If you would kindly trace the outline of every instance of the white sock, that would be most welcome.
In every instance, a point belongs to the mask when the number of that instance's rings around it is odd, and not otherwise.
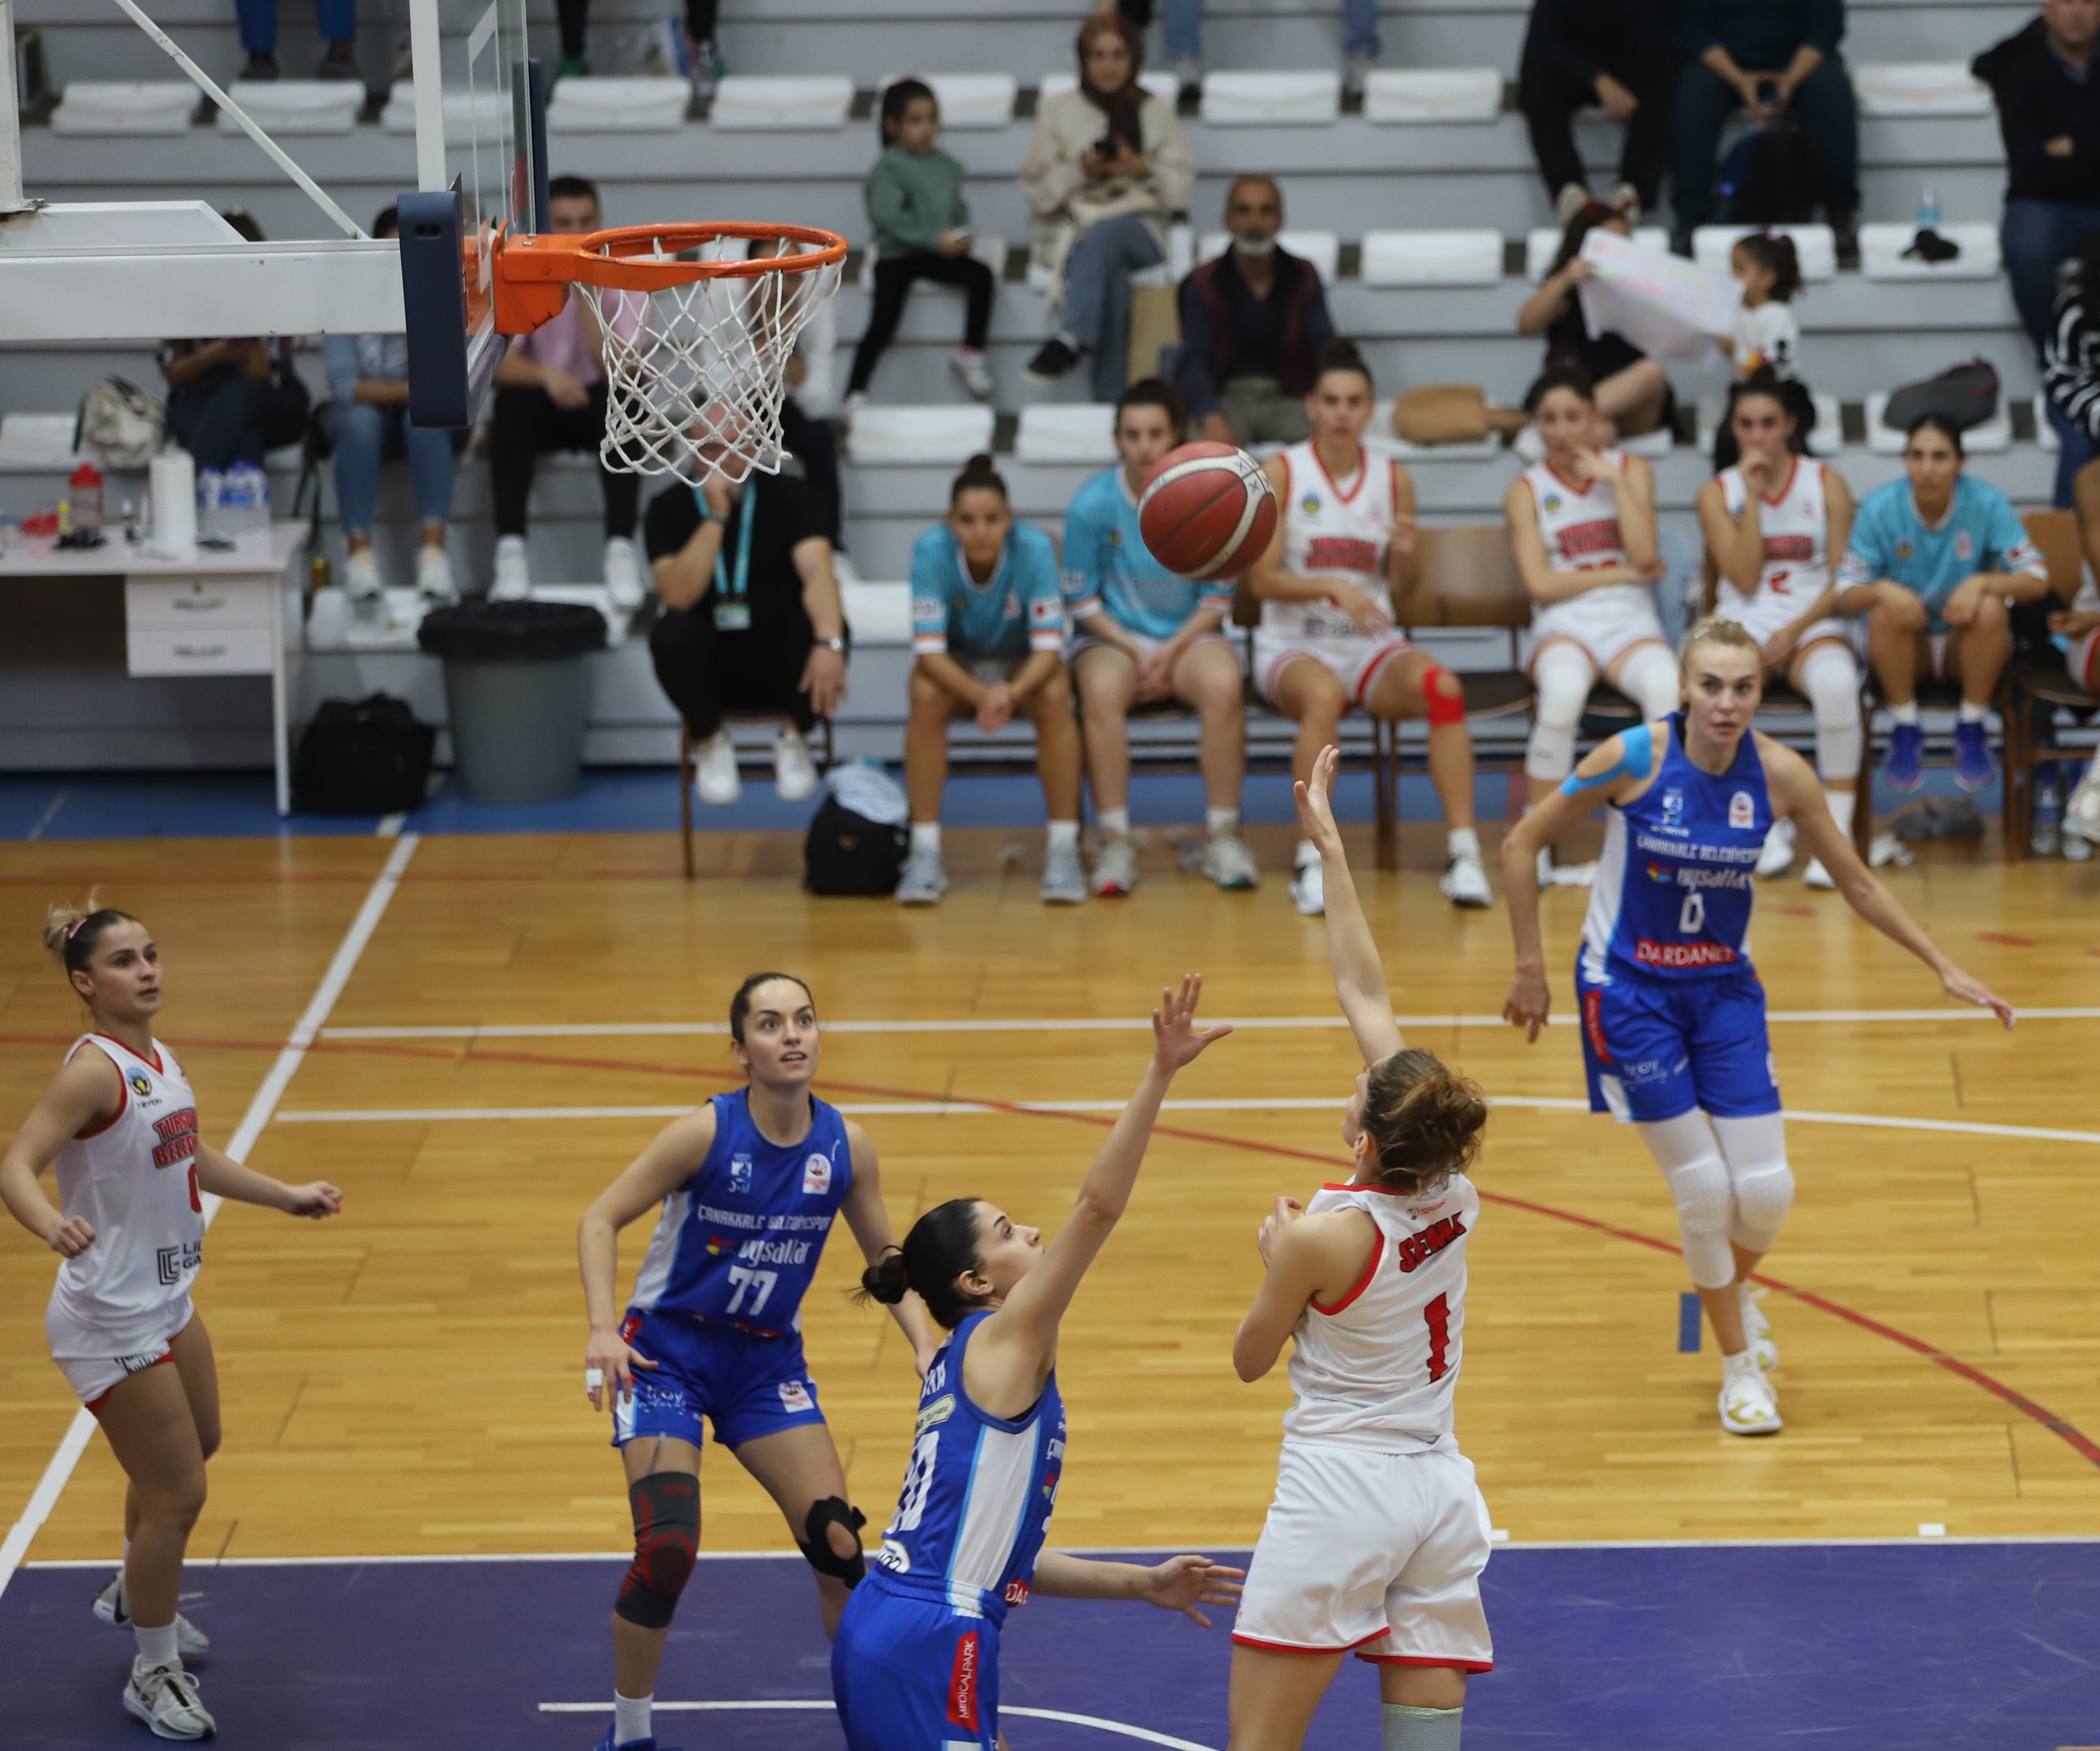
[[[1447,831],[1447,855],[1453,857],[1470,855],[1477,860],[1481,853],[1476,830],[1472,828],[1456,828]]]
[[[1831,814],[1841,832],[1849,837],[1853,827],[1856,792],[1853,791],[1838,791],[1833,790],[1826,791],[1826,797]]]
[[[1101,809],[1097,811],[1098,823],[1104,832],[1117,837],[1127,837],[1130,832],[1130,812],[1127,806],[1111,809]]]
[[[1979,723],[1984,721],[1988,709],[1987,705],[1973,703],[1965,699],[1961,703],[1958,708],[1958,721],[1964,723]]]
[[[981,349],[960,344],[956,350],[956,358],[964,360],[975,360],[982,358]]]
[[[1051,850],[1062,846],[1077,848],[1080,823],[1076,819],[1053,820],[1048,822],[1047,845]]]
[[[1310,840],[1301,839],[1297,844],[1294,855],[1294,869],[1302,868],[1310,864],[1317,864],[1320,860],[1320,855],[1317,847]]]
[[[173,1621],[157,1628],[148,1628],[135,1621],[133,1626],[139,1662],[148,1666],[165,1663],[179,1663],[176,1626]]]
[[[1888,708],[1894,723],[1899,725],[1915,726],[1920,722],[1919,709],[1915,700],[1900,704],[1892,704]]]
[[[911,827],[911,850],[915,853],[924,851],[938,855],[941,849],[941,826],[939,823],[924,823],[913,822]]]
[[[1238,834],[1240,823],[1239,811],[1235,808],[1206,807],[1206,827],[1208,837],[1213,837]]]
[[[613,1737],[615,1747],[651,1738],[653,1694],[639,1699],[629,1699],[615,1690],[614,1700],[615,1720]]]

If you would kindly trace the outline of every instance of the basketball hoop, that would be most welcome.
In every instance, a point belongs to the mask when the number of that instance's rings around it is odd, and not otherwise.
[[[504,235],[494,253],[495,328],[507,335],[529,333],[560,313],[572,285],[581,286],[601,336],[609,397],[601,456],[608,468],[646,474],[674,474],[696,484],[710,471],[739,482],[756,470],[777,473],[785,458],[781,423],[789,358],[803,325],[837,290],[847,246],[843,238],[819,229],[778,224],[728,222],[614,228],[586,235]],[[721,249],[733,243],[774,245],[780,253],[752,258],[727,259]]]

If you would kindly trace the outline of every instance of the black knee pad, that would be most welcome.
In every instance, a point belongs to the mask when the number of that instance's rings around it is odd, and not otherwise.
[[[615,1607],[616,1615],[646,1629],[663,1629],[670,1625],[678,1598],[689,1579],[696,1560],[700,1527],[699,1480],[687,1473],[653,1473],[634,1482],[629,1493],[636,1531],[634,1561],[623,1581]]]
[[[850,1591],[865,1575],[865,1562],[858,1544],[858,1530],[865,1525],[865,1515],[837,1496],[819,1500],[810,1507],[806,1524],[806,1539],[798,1541],[798,1547],[815,1572],[841,1580]],[[851,1557],[842,1557],[833,1548],[827,1532],[832,1525],[843,1525],[855,1539],[856,1548]]]

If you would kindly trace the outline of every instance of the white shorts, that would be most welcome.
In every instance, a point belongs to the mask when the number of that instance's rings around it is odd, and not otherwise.
[[[1740,624],[1760,646],[1795,618],[1796,610],[1783,599],[1775,595],[1762,595],[1751,601],[1717,598],[1716,613]],[[1851,634],[1844,621],[1835,618],[1826,618],[1805,628],[1796,643],[1796,654],[1823,640],[1839,640],[1851,645]]]
[[[1272,709],[1281,710],[1276,688],[1282,673],[1293,661],[1307,657],[1321,663],[1340,682],[1354,706],[1363,707],[1388,663],[1416,647],[1395,633],[1376,638],[1294,637],[1255,629],[1253,642],[1253,674],[1258,695]]]
[[[1491,1523],[1470,1461],[1456,1451],[1389,1454],[1345,1447],[1286,1441],[1281,1453],[1276,1491],[1253,1558],[1231,1639],[1246,1645],[1308,1654],[1353,1651],[1372,1662],[1454,1667],[1471,1672],[1491,1670],[1492,1650],[1478,1583],[1491,1549]]]
[[[165,1332],[121,1353],[116,1353],[116,1345],[103,1342],[54,1305],[47,1311],[46,1329],[54,1361],[85,1407],[95,1412],[115,1386],[130,1375],[172,1361],[171,1340],[188,1325],[194,1311],[187,1293],[178,1305],[170,1308]]]
[[[1636,595],[1620,595],[1611,586],[1604,590],[1537,609],[1522,641],[1522,663],[1527,673],[1538,651],[1548,642],[1562,640],[1576,643],[1586,653],[1600,676],[1628,650],[1643,641],[1654,641],[1669,648],[1663,627],[1645,587]]]

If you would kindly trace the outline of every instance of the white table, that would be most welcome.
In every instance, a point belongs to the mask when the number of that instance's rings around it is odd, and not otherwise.
[[[276,800],[280,815],[290,812],[289,731],[286,712],[289,673],[303,644],[302,594],[293,564],[306,539],[304,522],[277,522],[265,531],[239,537],[231,550],[176,557],[128,543],[114,530],[104,546],[89,550],[58,549],[48,540],[34,540],[0,554],[0,586],[11,579],[120,577],[125,581],[126,673],[139,677],[268,676],[271,679]],[[5,596],[0,595],[0,630],[5,627]]]

